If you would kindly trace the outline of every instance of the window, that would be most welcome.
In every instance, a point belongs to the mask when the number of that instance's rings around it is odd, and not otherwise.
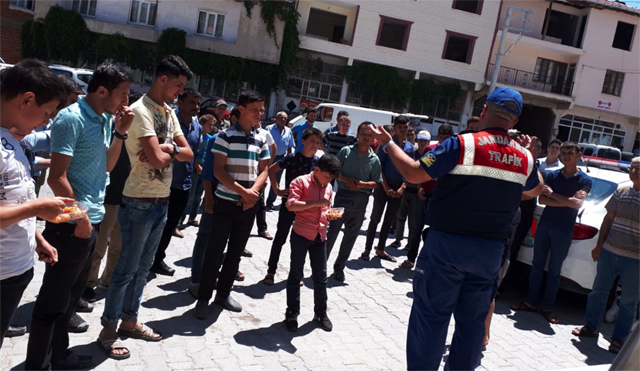
[[[602,90],[602,93],[618,96],[620,96],[624,78],[624,73],[608,70],[606,72]]]
[[[538,58],[535,69],[533,79],[535,81],[554,84],[563,81],[567,70],[568,65],[567,64],[541,58]]]
[[[545,40],[549,40],[551,37],[557,39],[560,44],[575,47],[581,47],[583,37],[586,24],[586,16],[582,17],[574,15],[553,10],[547,10],[543,24],[547,24],[545,33],[545,27],[542,28],[542,34]]]
[[[129,21],[131,23],[135,23],[153,26],[155,25],[157,6],[155,2],[142,1],[134,0],[132,2]]]
[[[34,2],[34,0],[10,0],[10,5],[24,9],[31,10],[33,10]]]
[[[453,3],[452,8],[463,11],[480,15],[482,10],[483,0],[454,0]]]
[[[619,21],[617,25],[616,31],[614,37],[612,47],[628,51],[632,50],[631,49],[632,40],[635,27],[634,25]]]
[[[82,15],[89,16],[95,16],[96,6],[97,0],[73,0],[72,9]]]
[[[197,34],[208,36],[216,38],[222,38],[225,15],[203,11],[199,11],[199,14],[197,28]]]
[[[376,45],[392,48],[400,50],[406,51],[411,26],[413,22],[401,20],[380,15],[381,19],[377,38]]]
[[[307,25],[306,33],[317,36],[329,41],[339,43],[343,40],[347,17],[343,15],[313,8],[311,8]]]
[[[454,61],[470,64],[472,59],[473,51],[477,37],[462,34],[450,31],[446,31],[447,35],[445,41],[445,46],[443,52],[442,58]]]

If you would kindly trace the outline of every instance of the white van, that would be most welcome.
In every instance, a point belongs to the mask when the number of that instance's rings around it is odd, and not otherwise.
[[[338,112],[343,111],[348,112],[352,125],[352,130],[355,132],[359,124],[365,121],[373,122],[376,125],[392,125],[395,118],[400,114],[389,111],[378,110],[353,106],[330,103],[322,103],[315,107],[318,111],[318,115],[315,124],[323,132],[327,129],[336,125]],[[406,116],[411,120],[411,124],[415,127],[416,131],[425,130],[431,131],[432,135],[437,135],[437,127],[435,128],[436,132],[432,132],[433,126],[429,117],[422,115],[407,114],[402,114]],[[290,127],[303,122],[307,119],[303,114],[290,121]]]

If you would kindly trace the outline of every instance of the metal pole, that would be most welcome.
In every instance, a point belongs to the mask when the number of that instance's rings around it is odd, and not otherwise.
[[[509,28],[509,24],[511,17],[512,8],[508,6],[503,28],[502,29],[502,33],[497,53],[493,71],[490,84],[489,90],[489,94],[493,92],[495,88],[496,83],[499,72],[504,46],[506,39],[506,35]]]

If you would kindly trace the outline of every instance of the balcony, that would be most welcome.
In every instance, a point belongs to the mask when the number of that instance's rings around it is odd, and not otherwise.
[[[550,79],[531,72],[519,70],[512,68],[501,66],[498,73],[497,82],[499,83],[546,93],[551,93],[571,97],[574,82],[567,79],[559,78],[554,81]],[[491,80],[494,68],[494,64],[489,64],[485,75],[487,82]]]

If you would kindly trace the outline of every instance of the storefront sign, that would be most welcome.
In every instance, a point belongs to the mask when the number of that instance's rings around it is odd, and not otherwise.
[[[600,109],[611,110],[612,106],[612,102],[599,100],[597,103],[597,108]]]

